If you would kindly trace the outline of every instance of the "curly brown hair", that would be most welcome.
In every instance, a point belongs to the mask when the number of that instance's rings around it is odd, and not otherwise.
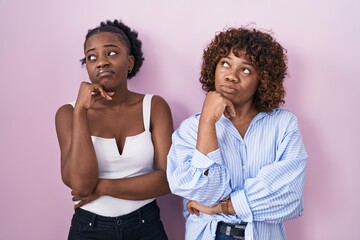
[[[253,28],[242,27],[240,28],[230,28],[216,34],[216,36],[204,50],[203,55],[203,60],[201,68],[201,75],[199,79],[203,89],[207,92],[211,91],[215,91],[215,72],[216,66],[221,58],[227,56],[231,51],[235,56],[240,57],[245,51],[245,57],[254,67],[259,77],[259,84],[254,97],[253,102],[254,106],[260,111],[267,112],[284,104],[285,90],[283,84],[284,80],[287,75],[287,63],[286,50],[269,34]]]

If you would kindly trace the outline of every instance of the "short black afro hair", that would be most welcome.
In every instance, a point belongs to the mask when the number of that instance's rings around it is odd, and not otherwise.
[[[140,69],[142,65],[144,60],[143,53],[141,48],[143,43],[138,39],[138,34],[136,31],[132,30],[120,20],[116,20],[112,21],[109,20],[101,22],[99,26],[93,29],[89,29],[85,39],[84,46],[88,38],[93,35],[100,32],[110,32],[118,34],[122,42],[127,46],[129,55],[133,56],[135,60],[132,70],[128,75],[128,79],[132,78],[137,74]],[[86,64],[86,59],[84,58],[80,60],[82,65]]]

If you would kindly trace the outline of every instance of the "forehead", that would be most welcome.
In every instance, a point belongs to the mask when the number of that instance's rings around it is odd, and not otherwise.
[[[119,47],[120,48],[126,48],[125,44],[123,42],[118,34],[110,32],[100,32],[94,34],[87,39],[84,46],[84,50],[90,49],[102,46],[109,45],[114,45]]]
[[[251,58],[252,55],[248,53],[243,49],[231,49],[231,50],[226,57],[239,61],[243,62],[245,64],[254,65],[255,63]]]
[[[236,61],[246,62],[248,61],[246,57],[246,52],[244,51],[231,51],[225,56],[224,57],[224,58],[228,58],[233,60]]]

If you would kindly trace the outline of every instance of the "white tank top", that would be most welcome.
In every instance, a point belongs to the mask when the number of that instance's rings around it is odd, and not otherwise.
[[[119,153],[115,138],[104,138],[95,136],[91,136],[95,150],[99,168],[99,178],[106,179],[113,179],[131,177],[145,174],[154,170],[154,152],[153,143],[151,138],[150,125],[151,101],[152,95],[146,94],[144,97],[142,106],[143,112],[143,118],[145,131],[137,135],[126,137],[122,154]],[[101,197],[81,207],[84,208],[83,209],[99,215],[113,217],[120,216],[136,210],[154,200],[154,198],[145,200],[128,200],[106,196],[101,196]],[[74,106],[75,102],[70,103]]]

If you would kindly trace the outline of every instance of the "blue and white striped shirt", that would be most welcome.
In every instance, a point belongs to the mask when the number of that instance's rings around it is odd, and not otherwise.
[[[273,110],[269,113],[262,112],[256,115],[250,124],[243,139],[230,120],[223,116],[216,123],[216,132],[219,149],[205,155],[195,149],[196,145],[200,113],[194,115],[183,121],[180,126],[173,134],[172,139],[173,143],[168,156],[167,176],[172,193],[184,197],[184,215],[186,219],[186,240],[207,240],[214,239],[218,221],[233,223],[248,222],[245,232],[246,240],[286,240],[284,221],[298,217],[303,214],[303,194],[305,171],[307,155],[303,142],[296,116],[288,111],[279,108]],[[189,215],[185,206],[187,199],[194,200],[205,206],[212,206],[216,204],[222,199],[230,195],[236,214],[232,215],[217,214],[213,215],[200,214],[200,216]],[[208,175],[203,174],[208,169]]]

